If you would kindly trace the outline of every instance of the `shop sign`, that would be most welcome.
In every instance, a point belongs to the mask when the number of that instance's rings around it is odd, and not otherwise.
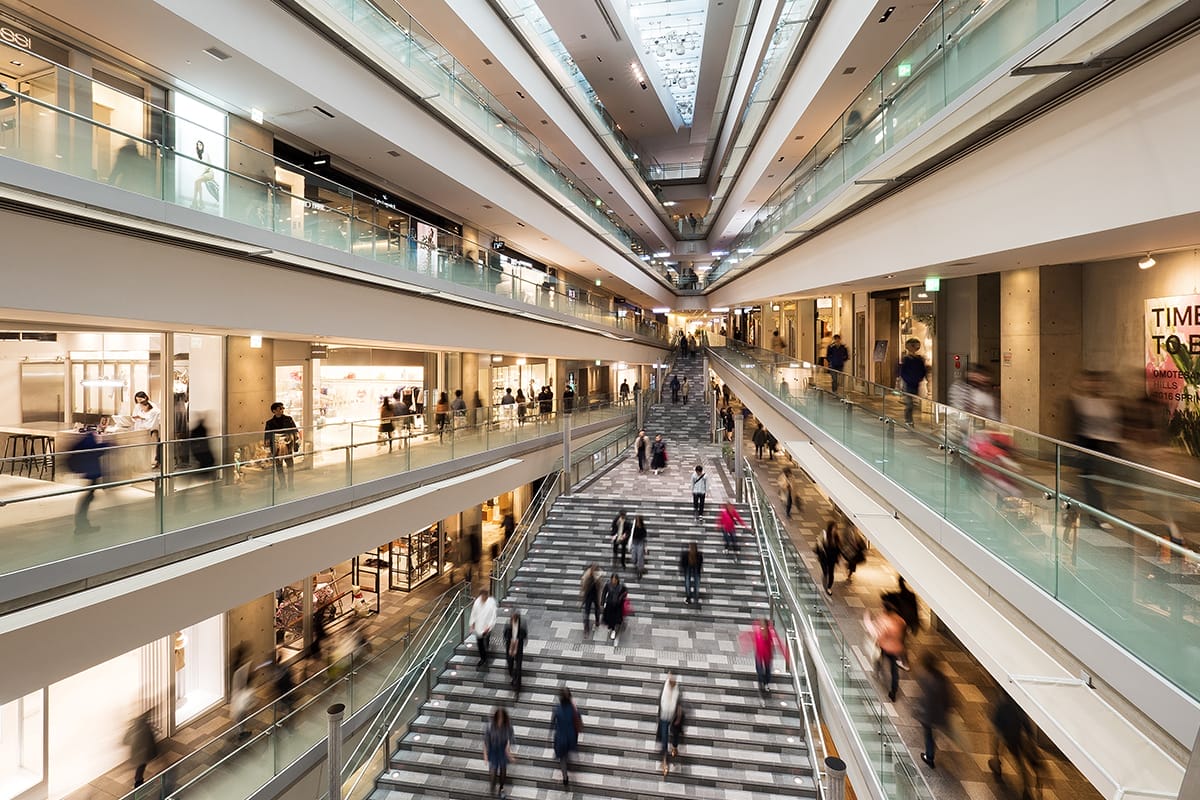
[[[832,309],[834,304],[833,301],[833,297],[828,296],[826,297],[818,297],[816,301],[816,309]]]
[[[1181,296],[1147,299],[1145,303],[1146,343],[1146,387],[1148,396],[1153,400],[1165,404],[1173,414],[1180,406],[1191,406],[1200,402],[1200,295]]]
[[[33,42],[32,37],[28,34],[3,25],[0,29],[0,41],[20,47],[29,50],[33,50]]]

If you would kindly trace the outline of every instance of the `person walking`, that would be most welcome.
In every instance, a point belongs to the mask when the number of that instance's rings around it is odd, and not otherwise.
[[[461,389],[456,389],[454,395],[454,399],[450,404],[450,409],[452,416],[452,425],[455,430],[464,427],[466,423],[467,406]]]
[[[103,474],[102,448],[106,447],[92,431],[86,431],[73,448],[67,458],[67,467],[82,478],[88,488],[81,493],[75,507],[74,516],[75,534],[98,532],[100,527],[91,524],[87,513],[94,499],[97,485],[102,482]]]
[[[764,449],[767,443],[768,434],[763,423],[759,421],[752,437],[752,441],[755,447],[756,458],[761,461]]]
[[[722,398],[724,406],[729,407],[731,396],[731,389],[727,383],[723,383],[721,387]]]
[[[848,525],[844,534],[839,535],[839,543],[842,557],[845,562],[847,570],[847,583],[852,582],[857,566],[866,560],[867,541],[854,525]]]
[[[677,404],[680,398],[681,383],[677,374],[672,376],[669,386],[672,394],[672,403]]]
[[[704,472],[703,465],[697,464],[691,479],[691,486],[693,506],[693,512],[697,521],[701,520],[704,513],[705,501],[708,479]]]
[[[786,664],[790,665],[790,658],[770,619],[762,618],[755,621],[750,632],[750,648],[754,654],[756,675],[759,691],[763,698],[770,694],[770,683],[772,679],[772,663],[776,650],[782,654]]]
[[[483,751],[485,762],[489,772],[489,793],[503,798],[507,797],[504,788],[507,777],[507,767],[513,759],[511,749],[514,733],[507,711],[503,708],[497,708],[493,713],[484,733],[483,742]]]
[[[690,389],[689,381],[687,376],[684,377],[680,387],[680,393],[683,405],[687,405]]]
[[[517,408],[516,406],[518,426],[522,426],[526,423],[528,414],[528,401],[523,389],[518,388],[516,395]]]
[[[487,668],[489,638],[496,621],[498,609],[495,599],[491,597],[487,588],[481,589],[472,606],[469,619],[469,632],[475,635],[479,654],[478,667]]]
[[[157,755],[158,746],[157,739],[150,721],[151,713],[148,709],[135,718],[125,736],[124,741],[130,748],[130,758],[135,767],[133,787],[137,788],[144,784],[146,770],[149,764]]]
[[[725,552],[732,551],[736,554],[739,549],[736,540],[736,531],[738,527],[749,530],[749,526],[745,523],[732,503],[726,502],[722,508],[718,518],[718,526],[723,535],[724,547]]]
[[[649,445],[649,440],[644,429],[641,429],[635,441],[635,449],[637,460],[639,474],[645,472],[646,468],[646,458]]]
[[[659,474],[660,470],[665,469],[667,465],[667,449],[661,434],[657,434],[651,445],[651,466],[655,475]]]
[[[668,673],[659,701],[657,739],[659,745],[662,764],[662,770],[664,777],[669,773],[669,756],[677,752],[677,739],[675,746],[671,747],[672,730],[677,714],[682,711],[681,692],[678,680],[673,673]]]
[[[583,614],[584,634],[590,636],[592,629],[592,621],[594,616],[595,627],[599,627],[601,619],[601,595],[603,584],[598,565],[593,563],[585,570],[580,583],[580,598]]]
[[[514,693],[519,694],[521,690],[523,657],[527,636],[527,631],[520,614],[514,611],[504,631],[504,638],[506,667]]]
[[[838,534],[836,521],[829,519],[823,530],[814,549],[822,570],[824,587],[827,595],[831,597],[834,580],[834,573],[836,565],[841,555],[840,538]]]
[[[622,406],[628,403],[630,392],[630,388],[627,379],[623,379],[619,389],[619,401]]]
[[[695,542],[692,542],[682,551],[679,564],[681,573],[684,579],[685,603],[690,605],[694,602],[698,605],[700,604],[699,589],[703,565],[703,556]]]
[[[631,531],[631,525],[626,512],[623,508],[618,513],[612,523],[610,540],[612,544],[613,563],[615,567],[619,553],[620,564],[623,569],[627,567],[627,560],[628,542]]]
[[[1003,782],[1003,767],[1001,759],[1001,746],[1010,754],[1021,779],[1023,797],[1031,797],[1030,785],[1040,783],[1040,755],[1032,724],[1023,709],[1007,693],[1002,692],[991,714],[991,720],[994,730],[992,738],[992,756],[987,763],[996,781]]]
[[[562,409],[564,414],[570,414],[574,411],[575,392],[573,384],[568,384],[564,390],[562,396]]]
[[[378,446],[381,450],[386,443],[389,453],[393,452],[394,447],[395,413],[389,396],[385,395],[381,401]]]
[[[555,758],[559,763],[562,774],[562,786],[569,787],[569,766],[570,754],[578,749],[578,737],[583,728],[582,717],[568,688],[562,687],[559,691],[557,704],[552,712],[551,721],[552,740]]]
[[[439,394],[438,400],[435,405],[435,426],[438,432],[439,442],[444,441],[444,432],[449,422],[451,409],[448,394],[444,391]]]
[[[778,479],[777,485],[781,502],[785,505],[785,516],[790,520],[796,494],[795,488],[790,467],[785,467],[781,473]]]
[[[279,489],[294,489],[294,454],[300,450],[300,432],[293,418],[284,413],[285,405],[281,402],[273,402],[270,407],[272,417],[267,420],[264,426],[264,443],[272,457],[275,478]]]
[[[615,641],[624,622],[626,601],[628,596],[627,590],[617,574],[613,573],[604,588],[602,597],[603,619],[610,632],[610,640]]]
[[[884,601],[882,612],[873,617],[868,614],[864,621],[869,632],[873,634],[881,655],[877,664],[885,662],[890,665],[890,681],[888,697],[890,701],[895,701],[898,689],[899,673],[899,661],[903,653],[905,624],[892,603]]]
[[[647,532],[642,515],[637,515],[634,521],[631,535],[632,551],[635,570],[639,581],[645,573],[645,562],[647,539]]]
[[[898,613],[905,623],[905,631],[904,654],[897,664],[901,670],[908,671],[910,666],[906,663],[908,654],[907,639],[916,631],[920,629],[920,622],[918,602],[915,594],[907,587],[904,577],[899,577],[897,591],[883,594],[881,599],[885,602],[890,602],[896,609]]]
[[[722,420],[724,428],[725,441],[732,441],[735,429],[735,420],[731,408],[726,406],[723,411],[722,416]]]
[[[836,395],[839,391],[840,381],[845,365],[849,358],[849,351],[843,343],[840,334],[834,334],[831,341],[826,350],[826,365],[830,372],[832,394]]]
[[[904,405],[904,420],[906,425],[913,425],[915,397],[920,390],[920,385],[928,376],[928,366],[924,357],[919,352],[921,344],[917,338],[910,338],[905,343],[905,352],[899,367],[899,377],[905,394],[903,399]]]
[[[952,703],[949,681],[944,673],[938,660],[932,653],[925,653],[922,658],[921,671],[917,678],[920,694],[915,717],[922,727],[924,735],[924,750],[921,754],[921,758],[931,769],[935,769],[935,754],[934,729],[944,727],[947,723]]]

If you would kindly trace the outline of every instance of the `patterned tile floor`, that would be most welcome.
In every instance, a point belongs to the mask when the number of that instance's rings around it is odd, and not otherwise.
[[[924,624],[911,645],[910,664],[920,652],[931,651],[943,660],[953,684],[954,707],[950,732],[936,732],[937,770],[920,766],[936,798],[982,800],[1016,800],[1021,794],[1015,766],[1007,760],[1004,769],[1006,783],[997,783],[987,765],[992,753],[990,713],[1000,690],[982,666],[948,634],[930,629],[928,608],[920,606]],[[853,582],[847,582],[844,568],[839,566],[831,604],[839,626],[849,641],[865,641],[866,633],[861,622],[864,609],[878,609],[880,593],[895,590],[897,573],[877,551],[870,550],[866,562],[858,567]],[[1043,736],[1042,799],[1047,800],[1091,800],[1102,796]],[[814,485],[800,486],[805,508],[786,523],[794,541],[815,579],[820,580],[820,568],[812,549],[820,529],[832,508]],[[884,705],[916,760],[923,748],[923,732],[914,717],[916,699],[919,695],[915,671],[901,673],[898,702]],[[773,460],[751,461],[759,482],[772,487],[789,460],[781,453]],[[858,653],[863,666],[870,672],[874,653]],[[774,491],[767,492],[782,520],[783,507]],[[886,685],[880,681],[876,685],[881,701],[886,695]],[[754,454],[747,440],[746,453]],[[747,437],[754,426],[746,425]]]

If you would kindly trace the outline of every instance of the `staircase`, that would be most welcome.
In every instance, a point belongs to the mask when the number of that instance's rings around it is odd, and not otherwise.
[[[791,681],[778,658],[772,694],[764,700],[757,692],[752,657],[739,651],[738,634],[768,611],[755,543],[743,535],[739,560],[722,552],[713,505],[699,524],[692,519],[690,503],[579,496],[558,499],[501,607],[501,620],[519,609],[530,631],[524,659],[523,692],[514,697],[500,656],[485,673],[477,669],[473,646],[461,644],[376,785],[372,800],[405,800],[409,798],[476,798],[488,795],[488,777],[481,754],[483,729],[490,714],[499,704],[508,707],[516,736],[515,761],[510,767],[508,797],[529,799],[564,796],[587,798],[788,798],[817,796],[815,778]],[[579,577],[593,560],[608,574],[612,555],[607,535],[613,517],[621,507],[645,517],[648,533],[647,574],[639,581],[631,570],[620,570],[636,612],[614,643],[603,627],[585,638],[578,598]],[[664,779],[655,740],[658,698],[668,669],[678,675],[689,716],[678,756]],[[570,792],[564,791],[550,744],[549,720],[562,685],[569,687],[586,724],[573,760]],[[700,606],[683,604],[678,562],[682,547],[694,539],[705,555]],[[493,634],[493,648],[498,650],[499,627]]]

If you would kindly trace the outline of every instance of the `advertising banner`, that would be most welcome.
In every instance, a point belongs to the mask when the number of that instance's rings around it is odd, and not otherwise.
[[[1146,299],[1146,387],[1149,398],[1167,406],[1172,415],[1181,407],[1191,406],[1200,400],[1200,295]]]

